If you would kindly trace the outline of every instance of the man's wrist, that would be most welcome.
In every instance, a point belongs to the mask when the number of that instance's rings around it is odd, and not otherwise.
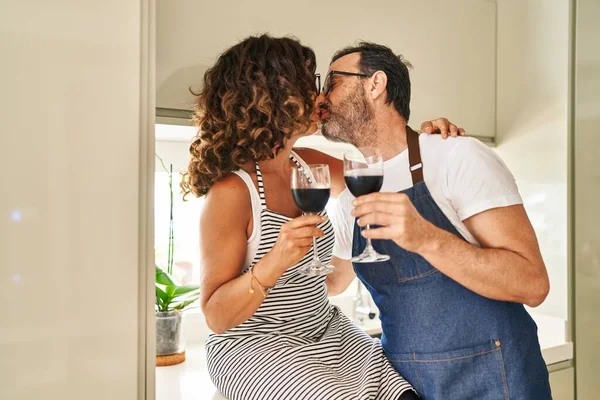
[[[449,233],[431,224],[430,227],[430,232],[425,237],[416,253],[425,258],[433,255],[438,254],[442,247],[448,240],[447,236]]]

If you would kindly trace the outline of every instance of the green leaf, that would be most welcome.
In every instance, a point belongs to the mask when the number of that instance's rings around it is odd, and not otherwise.
[[[198,300],[200,296],[197,294],[195,295],[181,296],[173,299],[171,303],[173,304],[186,302],[189,301],[194,301]]]
[[[198,297],[191,299],[187,300],[183,302],[172,306],[172,309],[177,310],[183,310],[184,308],[197,301],[199,296]]]
[[[164,303],[168,298],[167,294],[159,287],[157,286],[155,286],[156,290],[156,295],[157,299],[158,299]]]
[[[168,298],[170,297],[161,289],[157,286],[155,286],[156,292],[156,302],[160,311],[164,311],[168,308],[170,303],[172,302],[172,298]]]
[[[200,289],[198,285],[183,285],[175,287],[175,289],[173,295],[173,297],[177,297],[182,295],[189,294],[194,292],[198,292],[199,294]]]
[[[159,266],[155,266],[155,271],[156,275],[155,278],[155,282],[164,285],[172,285],[177,286],[177,284],[174,278],[160,267]]]
[[[169,298],[174,298],[196,292],[199,293],[200,290],[198,285],[164,285],[163,289]]]
[[[174,295],[178,286],[176,285],[166,285],[164,288],[164,289],[168,296],[172,298],[176,296]]]

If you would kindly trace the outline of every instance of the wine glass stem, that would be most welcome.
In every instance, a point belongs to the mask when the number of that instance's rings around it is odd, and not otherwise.
[[[316,238],[317,237],[313,236],[313,263],[320,263],[319,257],[318,256],[318,252]],[[303,215],[316,215],[313,213],[303,213]]]
[[[367,238],[366,243],[366,247],[364,252],[367,253],[371,254],[375,251],[372,245],[371,239],[369,238]],[[366,225],[365,229],[367,230],[370,229],[370,225]]]
[[[317,247],[316,238],[317,237],[313,236],[313,259],[315,262],[319,262],[320,261],[318,255],[318,251]]]

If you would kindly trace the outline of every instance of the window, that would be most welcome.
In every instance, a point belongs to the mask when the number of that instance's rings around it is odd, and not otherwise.
[[[199,238],[198,227],[203,198],[188,197],[187,201],[183,201],[179,188],[180,176],[179,171],[173,171],[173,210],[174,232],[174,244],[173,275],[183,284],[190,284],[199,282],[198,242]],[[168,251],[170,212],[170,198],[168,178],[168,172],[158,170],[155,174],[155,256],[157,265],[166,265]]]

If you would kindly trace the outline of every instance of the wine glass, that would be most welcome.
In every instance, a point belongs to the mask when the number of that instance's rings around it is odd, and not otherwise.
[[[383,183],[383,159],[380,150],[376,148],[366,147],[360,147],[360,148],[349,150],[344,153],[344,177],[346,185],[353,196],[357,197],[372,193],[379,192]],[[367,238],[367,242],[366,247],[361,254],[352,258],[351,261],[355,263],[363,263],[382,262],[391,259],[388,255],[378,253],[373,247],[370,238]],[[370,229],[369,225],[364,229]]]
[[[324,164],[317,164],[313,165],[308,165],[308,170],[298,167],[292,168],[291,177],[291,186],[293,198],[298,208],[306,215],[314,215],[324,210],[330,196],[330,190],[331,186],[330,177],[329,166]],[[299,273],[306,275],[313,276],[325,275],[333,271],[334,267],[330,265],[324,265],[320,260],[318,256],[317,242],[316,237],[313,237],[313,258],[310,263],[303,266],[299,269]]]

